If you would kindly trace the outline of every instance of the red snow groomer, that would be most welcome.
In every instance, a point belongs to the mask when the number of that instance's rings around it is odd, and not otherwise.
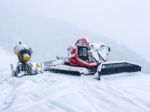
[[[68,48],[68,57],[62,58],[64,57],[57,57],[57,60],[50,61],[46,61],[44,62],[45,70],[57,73],[71,74],[74,75],[92,75],[96,73],[98,74],[98,77],[97,77],[99,80],[101,75],[106,75],[119,73],[126,72],[134,72],[141,71],[141,66],[134,64],[133,64],[126,62],[109,62],[108,60],[107,62],[110,51],[110,47],[102,43],[100,44],[93,44],[89,43],[87,39],[83,38],[81,38],[76,41],[75,45]]]
[[[69,49],[68,48],[69,55],[70,53],[69,60],[69,64],[73,66],[84,67],[90,68],[92,67],[96,67],[100,64],[93,58],[93,60],[91,60],[89,59],[90,55],[90,46],[88,41],[84,38],[81,39],[77,40],[78,41],[74,44],[76,45],[74,46]]]

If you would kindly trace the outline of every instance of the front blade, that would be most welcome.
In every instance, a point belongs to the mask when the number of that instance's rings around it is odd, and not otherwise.
[[[141,71],[141,69],[142,67],[138,65],[126,62],[119,62],[117,63],[104,63],[101,65],[101,69],[99,71],[99,75],[106,75],[119,73],[128,72],[136,72]]]

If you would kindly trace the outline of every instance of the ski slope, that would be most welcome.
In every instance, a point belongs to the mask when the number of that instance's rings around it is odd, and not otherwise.
[[[1,58],[3,63],[0,64],[0,112],[128,112],[150,112],[150,75],[139,73],[133,73],[127,74],[129,73],[116,74],[112,76],[103,76],[101,81],[96,80],[93,76],[72,76],[47,72],[34,76],[27,76],[20,78],[16,78],[11,76],[10,68],[9,64],[16,61],[14,57],[10,55],[6,52],[0,49]]]

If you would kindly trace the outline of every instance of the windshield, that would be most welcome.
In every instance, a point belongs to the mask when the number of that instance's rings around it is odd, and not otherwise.
[[[78,48],[78,54],[80,58],[80,59],[84,60],[88,60],[88,48],[86,47],[81,46],[79,47]]]

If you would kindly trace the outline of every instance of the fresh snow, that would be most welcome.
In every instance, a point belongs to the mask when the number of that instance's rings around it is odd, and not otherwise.
[[[14,58],[16,57],[7,52],[3,49],[0,47],[0,62],[1,60],[0,65],[0,69],[1,73],[0,74],[3,72],[8,71],[8,69],[10,66],[10,64],[15,63],[16,63],[17,59],[18,58]]]
[[[62,74],[58,74],[47,72],[38,75],[32,76],[27,76],[20,78],[12,77],[9,64],[14,62],[8,59],[13,59],[14,57],[2,50],[0,50],[2,62],[0,66],[1,67],[0,76],[0,112],[150,112],[150,75],[144,74],[139,72],[137,73],[127,73],[117,74],[109,76],[103,76],[101,81],[99,81],[92,76],[73,76]]]

